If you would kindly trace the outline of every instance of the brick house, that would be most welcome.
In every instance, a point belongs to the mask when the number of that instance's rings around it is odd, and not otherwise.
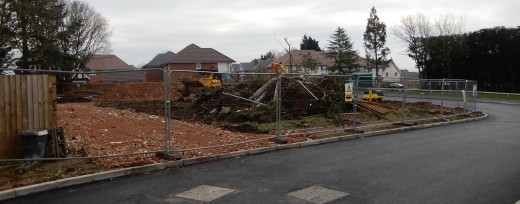
[[[86,66],[87,69],[91,71],[97,72],[118,71],[116,72],[105,73],[91,74],[80,74],[75,77],[74,82],[79,83],[101,83],[124,82],[137,82],[144,81],[144,74],[133,66],[129,65],[125,62],[115,55],[108,54],[110,55],[96,55],[92,56],[89,62]]]
[[[163,81],[163,72],[160,70],[155,70],[158,69],[162,69],[166,63],[176,55],[174,52],[169,51],[167,52],[158,54],[147,64],[142,67],[144,69],[156,69],[154,70],[150,70],[145,72],[145,80],[148,82],[156,82]]]
[[[170,70],[178,70],[201,71],[208,71],[222,73],[230,73],[232,64],[234,60],[219,52],[212,48],[202,48],[194,44],[190,44],[176,54],[169,57],[165,56],[155,56],[163,60],[160,64],[160,68]],[[189,78],[199,74],[198,73],[180,72],[174,72],[171,76],[171,82],[178,82],[179,78]],[[163,81],[162,73],[156,72],[150,72],[151,74],[147,74],[147,81]],[[150,68],[157,63],[153,60],[142,68]]]
[[[292,70],[289,71],[291,72],[312,74],[323,75],[332,74],[328,68],[334,65],[334,59],[327,57],[326,52],[322,51],[308,50],[293,50],[291,52],[292,58],[292,63],[288,54],[286,54],[277,60],[289,68],[292,64]],[[400,81],[401,75],[401,71],[392,59],[381,62],[379,66],[379,72],[382,77],[384,82],[391,82]],[[368,67],[366,58],[358,57],[356,62],[360,67],[360,69],[354,71],[359,71],[372,73],[374,79],[375,77],[375,67]],[[311,70],[307,68],[303,65],[306,58],[310,58],[315,59],[317,63],[315,68]]]

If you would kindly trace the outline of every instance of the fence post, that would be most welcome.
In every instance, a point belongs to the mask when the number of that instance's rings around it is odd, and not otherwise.
[[[353,130],[355,131],[357,127],[357,117],[356,119],[357,111],[357,101],[356,92],[358,88],[358,79],[356,78],[354,78],[354,84],[352,92],[353,102],[353,109],[352,126]]]
[[[406,101],[407,94],[406,96],[406,94],[408,85],[407,84],[407,77],[404,77],[404,82],[405,86],[403,88],[403,99],[402,104],[401,119],[401,123],[404,124],[405,120]]]
[[[164,152],[157,152],[156,155],[157,156],[164,159],[169,160],[178,160],[182,157],[174,152],[173,153],[171,152],[175,150],[172,148],[171,139],[171,98],[170,94],[171,84],[171,75],[173,72],[169,67],[167,68],[162,70],[163,72],[164,89],[165,111],[165,147]]]
[[[171,108],[170,103],[171,105],[170,92],[170,76],[172,72],[170,72],[169,68],[162,74],[166,77],[164,78],[165,84],[165,116],[166,132],[166,136],[165,140],[166,140],[165,146],[165,150],[168,152],[172,151],[171,150],[171,133],[170,120]]]
[[[445,79],[442,80],[441,89],[441,102],[440,113],[440,117],[443,121],[445,118],[443,113],[444,101],[444,89]]]
[[[282,93],[281,95],[282,88],[282,84],[281,82],[283,74],[279,71],[278,70],[276,75],[277,79],[275,90],[275,95],[274,99],[276,100],[276,130],[275,137],[270,140],[272,141],[279,144],[283,144],[288,143],[286,139],[281,137],[281,99]]]
[[[429,95],[430,103],[432,103],[432,84],[431,86],[432,82],[431,80],[426,80],[428,81],[429,89]]]
[[[475,90],[475,94],[473,98],[474,102],[474,112],[478,111],[477,110],[477,107],[478,93],[477,89],[478,85],[477,81],[474,81],[473,84]],[[473,87],[472,88],[473,90]]]
[[[279,72],[277,75],[277,80],[276,91],[277,93],[276,98],[277,102],[276,109],[276,137],[278,138],[280,137],[281,127],[281,78],[282,76]]]
[[[467,92],[467,86],[468,80],[465,80],[464,90],[465,94],[464,103],[464,114],[467,114],[467,95],[466,90]]]

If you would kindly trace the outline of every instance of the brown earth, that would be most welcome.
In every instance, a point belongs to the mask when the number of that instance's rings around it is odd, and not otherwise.
[[[59,104],[58,109],[59,125],[64,127],[69,157],[102,156],[106,155],[140,153],[151,152],[164,149],[165,143],[164,92],[162,83],[138,83],[136,84],[117,85],[97,100],[98,105],[94,102],[71,103]],[[27,185],[125,167],[162,162],[166,161],[151,154],[142,154],[142,155],[79,160],[72,160],[49,162],[43,162],[34,170],[21,174],[13,170],[22,163],[1,164],[0,170],[0,190],[4,190]],[[171,120],[171,141],[174,149],[178,150],[229,144],[270,137],[270,134],[256,134],[230,131],[216,126],[193,121],[186,115],[179,118],[184,120]],[[208,149],[184,151],[178,154],[183,158],[189,158],[278,145],[268,140],[263,140],[245,144]],[[411,103],[406,105],[423,111],[417,111],[422,117],[431,117],[435,115],[425,110],[439,108],[429,103]],[[178,101],[182,98],[177,91],[171,91],[173,102],[172,107],[182,109],[190,106],[190,102]],[[314,135],[287,137],[289,143],[317,139]],[[381,120],[366,112],[360,112],[360,119],[371,120]],[[383,102],[388,106],[396,109],[401,106],[401,102],[390,102]],[[104,103],[114,107],[100,107]],[[390,127],[380,127],[385,130]],[[289,131],[293,133],[297,131]]]
[[[124,110],[96,106],[91,102],[89,103],[70,103],[58,105],[59,124],[65,128],[68,156],[72,157],[97,156],[157,151],[165,147],[165,121],[164,117]],[[166,161],[151,154],[143,155],[82,160],[47,162],[42,163],[39,167],[32,171],[23,174],[19,174],[13,171],[15,166],[6,168],[0,172],[0,190],[8,189],[21,186],[101,171],[139,165],[163,162]],[[177,120],[171,120],[171,127],[172,144],[175,149],[185,149],[230,144],[250,140],[269,137],[269,135],[259,134],[237,133],[203,124],[185,122]],[[188,158],[277,145],[267,140],[233,146],[211,149],[188,151],[179,154],[184,158]],[[306,140],[305,136],[289,138],[290,143]]]

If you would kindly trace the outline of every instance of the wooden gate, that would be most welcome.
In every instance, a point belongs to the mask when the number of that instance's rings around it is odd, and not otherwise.
[[[35,129],[45,129],[57,127],[57,108],[56,85],[56,80],[55,76],[45,75],[17,75],[15,76],[0,76],[0,159],[16,158],[20,158],[21,154],[21,149],[20,134],[22,130]]]

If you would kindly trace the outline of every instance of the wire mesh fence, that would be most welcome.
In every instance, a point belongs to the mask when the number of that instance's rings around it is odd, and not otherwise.
[[[21,153],[19,157],[0,161],[79,159],[90,159],[100,165],[108,167],[124,166],[164,161],[154,153],[168,152],[186,158],[217,154],[262,147],[276,146],[278,142],[297,142],[348,134],[361,130],[367,131],[390,128],[395,124],[414,123],[418,121],[438,121],[457,115],[476,111],[476,81],[446,79],[436,80],[385,78],[379,83],[370,76],[352,75],[318,75],[267,73],[226,73],[180,70],[140,69],[134,70],[99,72],[74,72],[40,71],[39,74],[70,74],[76,76],[72,84],[57,80],[58,93],[57,104],[58,126],[63,127],[66,144],[67,158],[45,158],[41,159],[25,158]],[[26,148],[17,143],[9,148],[15,151]],[[20,135],[9,135],[6,137],[20,137]]]

